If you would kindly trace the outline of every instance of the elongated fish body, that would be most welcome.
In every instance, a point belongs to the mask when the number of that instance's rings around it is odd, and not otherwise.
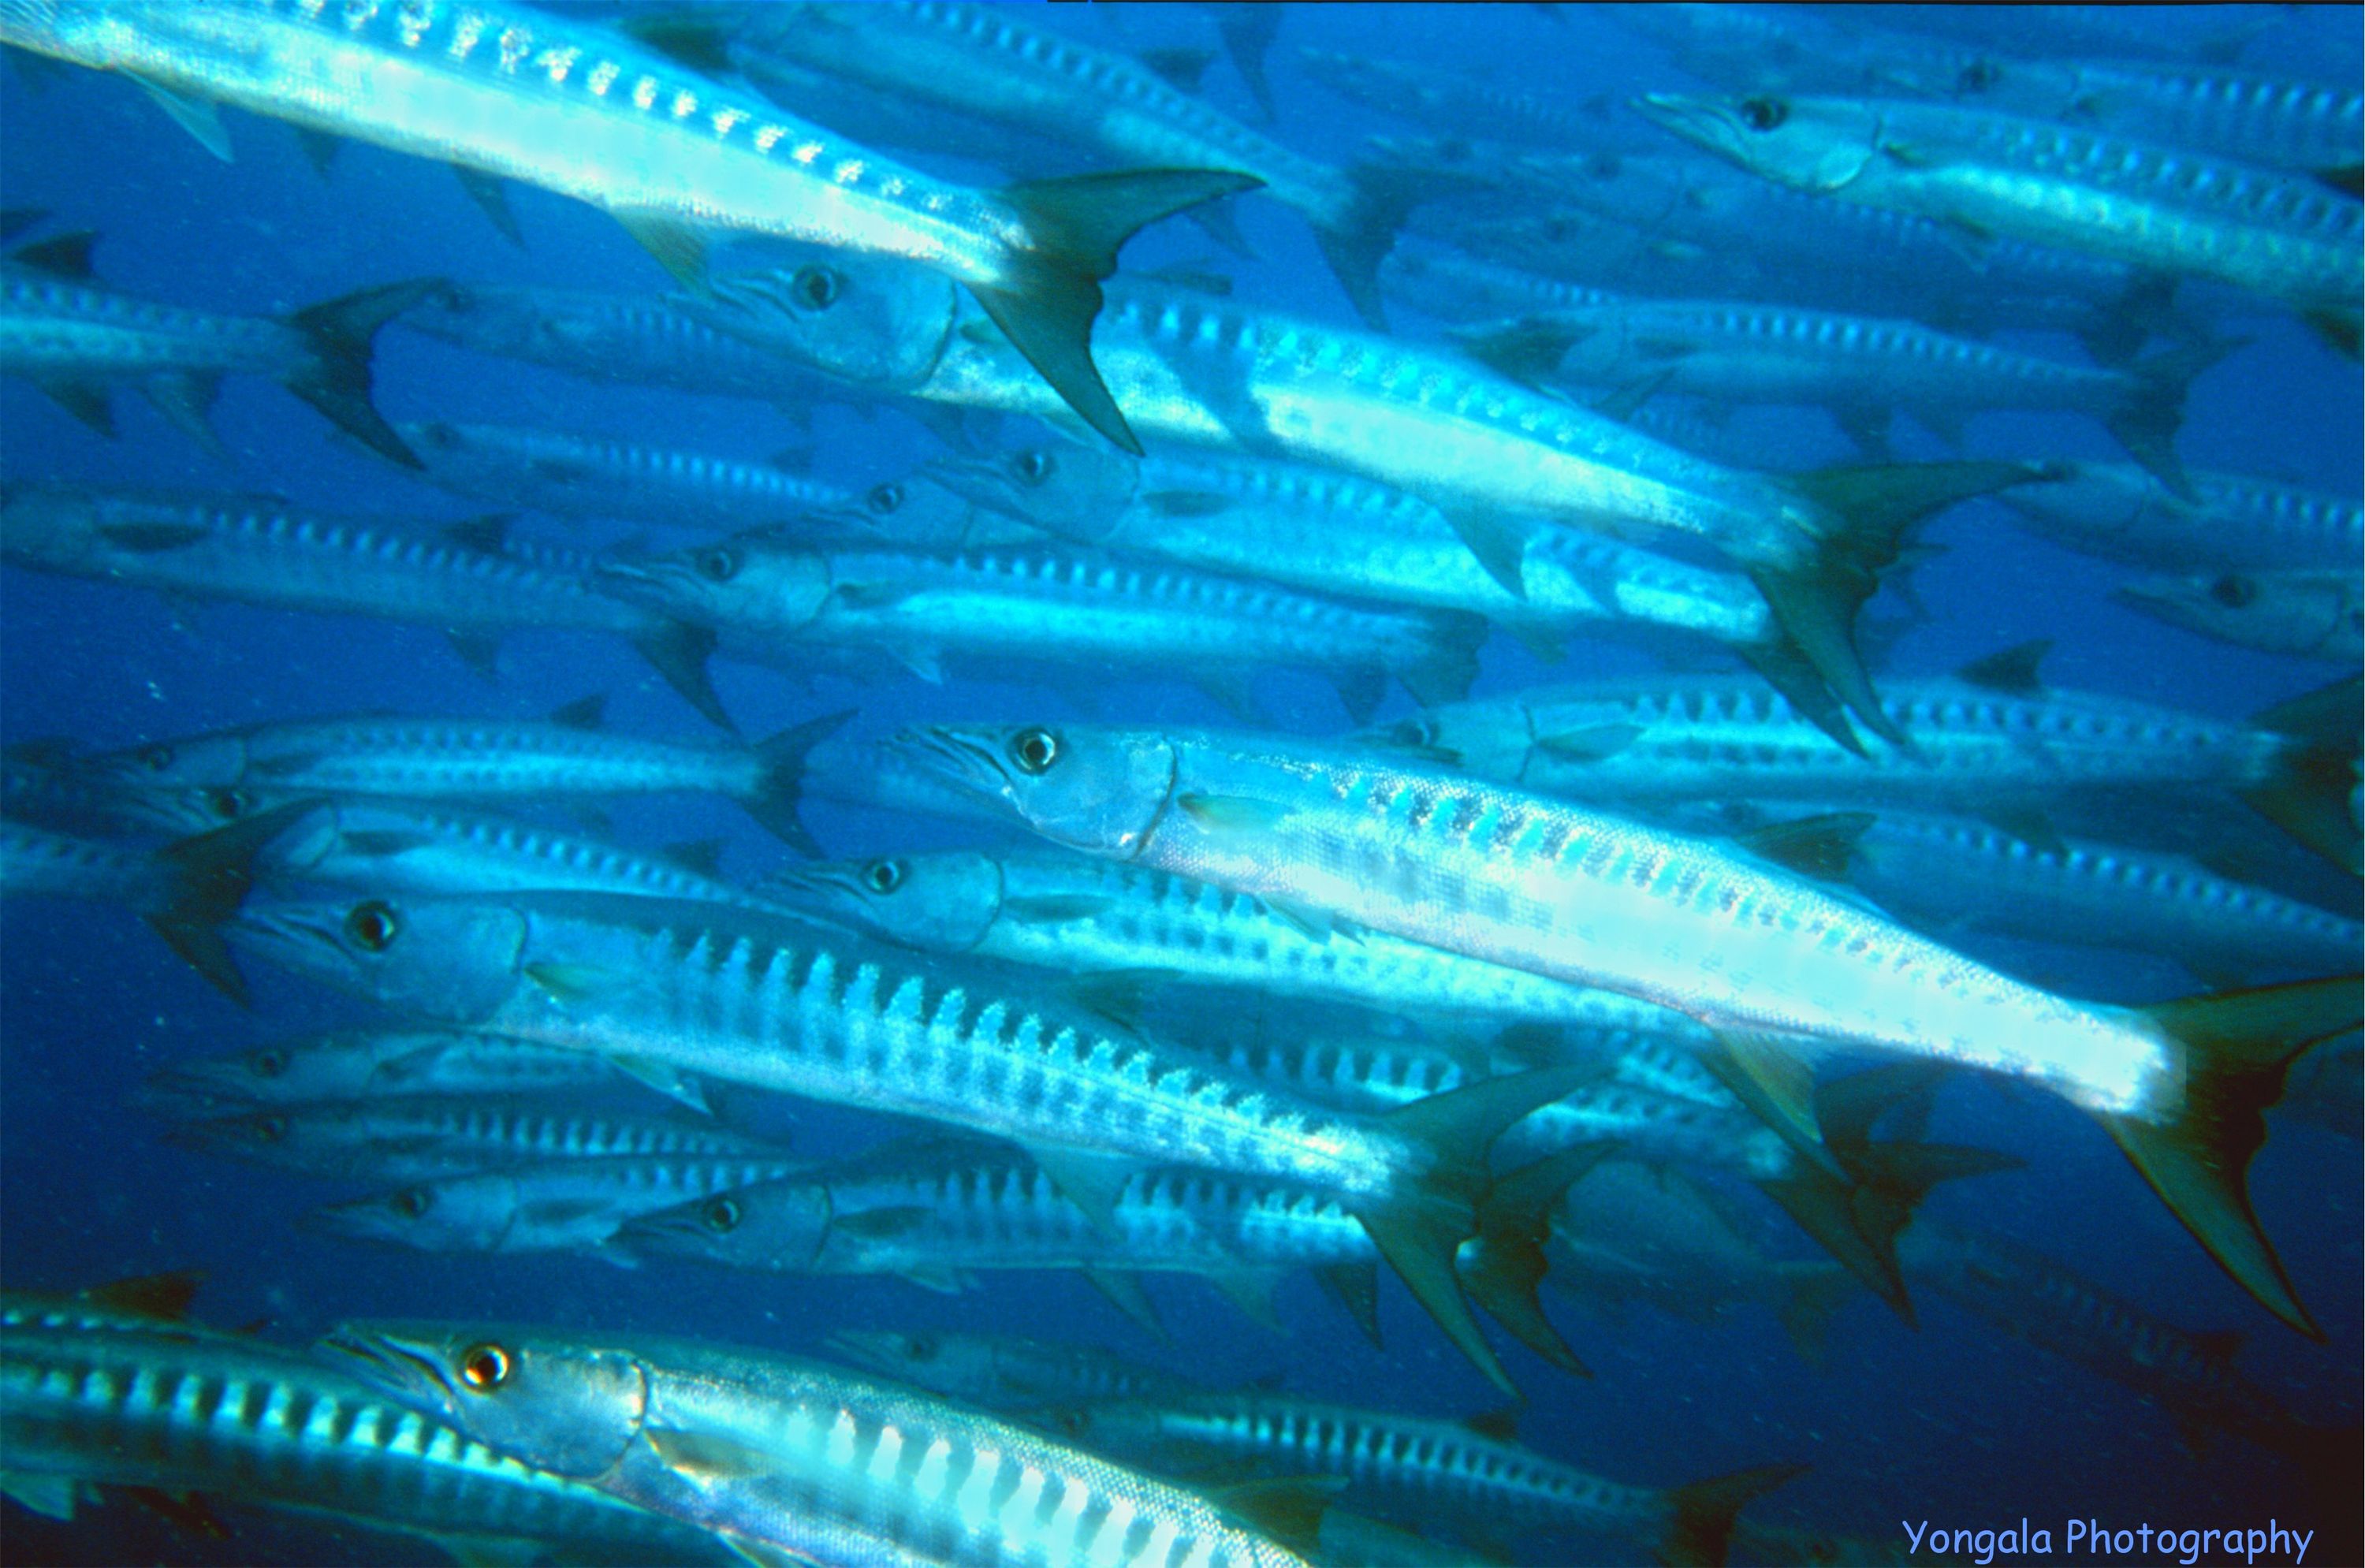
[[[0,374],[24,375],[102,435],[115,433],[106,389],[117,382],[137,382],[165,416],[209,451],[223,451],[207,419],[223,375],[257,375],[279,380],[336,423],[393,462],[413,467],[417,462],[370,404],[371,343],[379,327],[432,286],[425,281],[365,289],[279,319],[223,315],[170,306],[116,292],[94,282],[87,264],[87,237],[69,237],[42,251],[21,252],[0,268]],[[0,17],[1,37],[14,17]]]
[[[184,1124],[169,1136],[176,1144],[323,1176],[387,1182],[412,1182],[558,1160],[663,1157],[721,1159],[771,1158],[778,1152],[764,1143],[704,1123],[556,1109],[531,1099],[465,1096],[377,1099],[274,1107],[230,1117]]]
[[[1996,81],[1982,91],[1997,108],[2034,118],[2068,119],[2112,136],[2181,148],[2210,157],[2300,172],[2328,173],[2355,166],[2365,150],[2365,97],[2353,87],[2218,66],[2107,59],[2013,62],[1995,68]]]
[[[1842,751],[1762,684],[1732,678],[1651,678],[1539,689],[1493,703],[1455,705],[1405,722],[1392,736],[1489,778],[1566,798],[1633,805],[1698,799],[1812,800],[1884,809],[1980,811],[2014,791],[2057,799],[2074,790],[2143,788],[2248,788],[2270,777],[2290,739],[2244,724],[2166,710],[2116,697],[2053,690],[2019,697],[1957,678],[1892,682],[1884,701],[1916,749],[1861,757]]]
[[[2140,579],[2122,586],[2113,598],[2143,612],[2214,639],[2262,652],[2354,665],[2365,659],[2365,583],[2354,568],[2318,571],[2228,572]]]
[[[1438,508],[1405,492],[1334,471],[1214,454],[1164,454],[1138,460],[1075,446],[1028,448],[1003,457],[949,461],[936,467],[945,481],[976,499],[1065,539],[1178,561],[1208,570],[1264,577],[1324,593],[1478,614],[1543,639],[1609,630],[1664,630],[1750,647],[1777,636],[1762,594],[1747,580],[1571,530],[1540,529],[1525,541],[1519,563],[1524,597],[1514,595],[1484,568]]]
[[[316,1209],[304,1217],[307,1226],[336,1234],[436,1252],[515,1253],[591,1250],[631,1267],[633,1254],[609,1247],[620,1230],[638,1215],[706,1199],[718,1193],[783,1179],[800,1168],[800,1162],[775,1158],[688,1155],[618,1155],[575,1159],[430,1180],[398,1191]]]
[[[1607,1050],[1643,1038],[1696,1046],[1707,1037],[1680,1017],[1620,996],[1577,988],[1373,932],[1324,931],[1248,896],[1141,867],[1056,853],[947,851],[866,861],[792,867],[778,874],[784,889],[818,901],[820,910],[905,946],[942,954],[970,954],[1061,972],[1152,971],[1185,983],[1361,1004],[1387,1012],[1438,1011],[1574,1026]]]
[[[1026,1407],[1083,1400],[1164,1398],[1204,1390],[1182,1375],[1133,1362],[1091,1345],[974,1333],[843,1329],[831,1333],[826,1343],[831,1353],[868,1370],[941,1396],[985,1406]]]
[[[1384,932],[1673,1007],[1718,1030],[1761,1029],[1988,1069],[2042,1083],[2093,1112],[2168,1116],[2181,1103],[2180,1055],[2166,1031],[2136,1013],[2075,1002],[2011,980],[1857,905],[1728,849],[1447,772],[1402,767],[1321,746],[1241,735],[1065,726],[1059,731],[934,729],[913,734],[947,767],[1058,843],[1267,896],[1302,902]],[[1008,748],[1049,734],[1048,766],[1030,774]]]
[[[775,401],[801,398],[816,386],[808,371],[745,339],[708,325],[676,297],[548,289],[521,286],[438,282],[398,318],[402,326],[480,353],[523,361],[593,380],[662,387],[701,395]]]
[[[1343,1264],[1377,1265],[1381,1256],[1353,1215],[1317,1191],[1174,1169],[1138,1171],[1120,1191],[1104,1227],[1060,1193],[1048,1175],[1019,1154],[990,1148],[869,1158],[706,1198],[634,1221],[619,1239],[636,1249],[736,1268],[790,1273],[896,1274],[950,1289],[968,1272],[1077,1269],[1119,1272],[1168,1271],[1229,1277]]]
[[[2191,1332],[2173,1326],[2085,1279],[2066,1266],[2005,1236],[1919,1216],[1899,1240],[1899,1260],[1913,1281],[2024,1341],[2134,1390],[2169,1414],[2182,1428],[2216,1428],[2287,1454],[2300,1450],[2310,1435],[2272,1395],[2235,1369],[2239,1334]]]
[[[140,789],[250,790],[281,799],[313,793],[377,795],[436,801],[541,800],[615,794],[717,792],[738,799],[760,789],[762,769],[754,755],[738,749],[645,741],[562,722],[360,717],[261,724],[94,756],[84,765],[101,780]]]
[[[1345,1477],[1362,1494],[1408,1511],[1441,1509],[1499,1538],[1503,1530],[1575,1530],[1653,1539],[1677,1527],[1678,1491],[1630,1485],[1586,1473],[1455,1422],[1268,1395],[1226,1394],[1174,1401],[1084,1406],[1067,1414],[1064,1423],[1075,1437],[1119,1454],[1162,1455],[1171,1462],[1179,1453],[1256,1463],[1289,1473]],[[1759,1491],[1798,1472],[1783,1465],[1760,1473]],[[1724,1507],[1726,1528],[1740,1498]]]
[[[1190,1164],[1304,1182],[1344,1194],[1377,1195],[1418,1169],[1417,1151],[1393,1135],[1213,1074],[987,971],[956,970],[832,928],[704,905],[582,895],[520,894],[493,899],[248,907],[238,933],[276,958],[439,1021],[664,1064],[678,1070],[963,1126],[1040,1148]]]
[[[330,1034],[271,1044],[223,1057],[175,1064],[151,1076],[149,1090],[168,1103],[286,1106],[321,1102],[376,1100],[422,1096],[546,1095],[619,1087],[633,1080],[600,1057],[498,1036],[452,1030]]]
[[[477,499],[566,516],[592,517],[688,529],[731,531],[797,523],[815,510],[849,504],[855,498],[840,487],[803,477],[776,465],[523,427],[433,421],[398,426],[432,484]]]
[[[71,1518],[74,1488],[83,1482],[146,1486],[325,1514],[434,1540],[493,1540],[656,1561],[720,1562],[723,1555],[683,1527],[632,1507],[591,1487],[510,1460],[306,1354],[255,1339],[75,1303],[13,1295],[0,1302],[0,1444],[9,1455],[10,1493]]]
[[[2146,383],[2128,371],[2068,363],[1957,338],[1909,320],[1855,316],[1732,301],[1628,299],[1530,317],[1514,330],[1571,345],[1545,368],[1553,380],[1611,388],[1664,380],[1664,389],[1730,403],[1806,403],[1855,410],[1888,408],[1947,422],[1989,409],[2066,409],[2108,420],[2142,397]]]
[[[674,861],[500,819],[463,815],[400,801],[356,799],[325,803],[297,817],[262,854],[261,868],[266,875],[287,883],[314,883],[432,894],[565,890],[707,902],[752,908],[776,907],[769,902]]]
[[[1618,297],[1609,291],[1525,270],[1485,258],[1452,251],[1417,251],[1400,247],[1384,262],[1380,278],[1391,295],[1423,313],[1447,322],[1474,322],[1546,311],[1579,308],[1609,302]]]
[[[748,1350],[651,1338],[563,1337],[552,1332],[364,1324],[341,1327],[328,1343],[394,1394],[512,1455],[701,1528],[823,1562],[1061,1568],[1090,1563],[1128,1568],[1187,1562],[1286,1568],[1299,1558],[1234,1524],[1197,1495],[954,1405],[814,1364]],[[710,1456],[760,1454],[765,1462],[719,1476]]]
[[[1982,930],[2036,940],[2149,953],[2176,960],[2203,978],[2331,973],[2365,949],[2365,929],[2358,920],[2214,873],[2186,857],[2073,841],[2059,847],[2037,846],[1981,822],[1883,812],[1852,843],[1848,879],[1893,914],[1933,928]]]
[[[2365,507],[2353,498],[2225,473],[2191,472],[2192,499],[2180,498],[2135,465],[2079,463],[2002,495],[2026,529],[2070,550],[2157,570],[2252,569],[2344,570],[2365,557]]]
[[[1718,100],[1654,95],[1640,101],[1644,112],[1673,132],[1765,177],[1799,188],[2168,272],[2225,282],[2311,312],[2354,312],[2365,282],[2365,208],[2313,179],[2057,125],[1945,106],[1836,98]]]
[[[1424,700],[1468,688],[1484,622],[1311,598],[1254,582],[1216,577],[1054,545],[947,553],[849,548],[808,549],[743,539],[645,560],[611,558],[602,576],[622,592],[642,591],[667,613],[730,628],[734,650],[771,649],[792,659],[801,648],[882,653],[933,679],[946,660],[981,669],[1010,661],[1161,669],[1308,665],[1335,676],[1354,711],[1368,711],[1381,698],[1372,687],[1394,672]]]
[[[1558,148],[1603,141],[1612,129],[1609,118],[1589,106],[1570,107],[1562,100],[1524,94],[1449,70],[1424,69],[1396,61],[1302,48],[1296,51],[1301,68],[1324,85],[1354,103],[1419,122],[1441,133],[1494,138],[1519,143]]]
[[[160,909],[179,891],[180,876],[149,846],[60,832],[14,821],[0,820],[0,891],[10,897],[64,897],[121,903],[136,909]]]
[[[592,589],[585,559],[570,573],[564,553],[535,560],[440,532],[431,525],[308,512],[268,498],[196,493],[11,488],[0,504],[6,542],[0,557],[12,565],[122,583],[164,592],[340,615],[360,615],[466,629],[538,628],[600,632],[635,638],[652,635],[657,624],[648,612]]]

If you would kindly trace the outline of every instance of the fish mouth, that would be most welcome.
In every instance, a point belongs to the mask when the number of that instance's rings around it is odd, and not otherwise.
[[[1647,94],[1629,101],[1632,110],[1661,128],[1687,140],[1708,143],[1720,143],[1732,140],[1733,127],[1728,111],[1715,100],[1678,95]]]
[[[439,1354],[405,1344],[398,1335],[353,1324],[341,1324],[315,1344],[315,1352],[368,1383],[411,1405],[455,1408],[458,1393]]]
[[[913,762],[933,776],[979,797],[1000,804],[1014,804],[1008,776],[1000,760],[998,748],[961,732],[940,726],[912,726],[901,731],[886,744],[890,753]]]
[[[967,501],[1026,521],[1013,504],[1014,490],[1000,463],[993,459],[964,456],[942,459],[929,465],[927,475]]]
[[[326,958],[342,958],[341,935],[345,913],[342,906],[334,910],[308,905],[249,906],[241,910],[224,927],[227,938],[271,960],[300,971],[320,969]]]

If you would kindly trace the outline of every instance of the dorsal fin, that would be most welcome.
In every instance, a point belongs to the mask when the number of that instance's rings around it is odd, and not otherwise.
[[[515,519],[515,513],[494,513],[442,524],[440,531],[445,539],[457,545],[484,554],[500,554],[506,549],[508,531]]]
[[[183,1320],[205,1277],[201,1271],[192,1270],[131,1277],[95,1286],[81,1293],[81,1300],[118,1312],[174,1321]]]
[[[2191,1336],[2195,1348],[2204,1360],[2220,1366],[2230,1364],[2236,1357],[2244,1341],[2242,1331],[2228,1329],[2196,1332]]]
[[[1525,1407],[1519,1404],[1509,1404],[1499,1407],[1461,1418],[1459,1424],[1475,1434],[1497,1441],[1517,1442],[1519,1423]]]
[[[19,248],[8,258],[15,264],[73,281],[90,282],[95,276],[91,254],[97,236],[94,230],[76,230]]]
[[[2040,695],[2046,689],[2040,673],[2040,665],[2053,645],[2051,639],[2035,639],[2001,651],[1962,666],[1956,677],[1967,683],[2008,695],[2029,697]]]
[[[596,732],[604,725],[605,693],[594,693],[561,707],[551,713],[549,722],[566,728]]]
[[[1205,72],[1215,57],[1214,51],[1182,47],[1145,49],[1136,56],[1144,66],[1182,93],[1195,95],[1200,91]]]
[[[1844,881],[1855,846],[1877,818],[1868,811],[1829,813],[1768,824],[1740,836],[1739,844],[1761,858],[1818,880]]]
[[[721,872],[721,857],[727,840],[718,837],[676,842],[664,846],[660,852],[661,857],[669,862],[704,877],[719,879]]]

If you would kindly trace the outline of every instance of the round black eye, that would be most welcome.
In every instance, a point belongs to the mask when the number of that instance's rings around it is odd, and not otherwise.
[[[399,1216],[408,1219],[415,1219],[422,1216],[432,1204],[430,1195],[423,1188],[412,1187],[396,1193],[390,1201],[390,1205]]]
[[[1958,91],[1965,93],[1983,93],[1995,86],[2001,76],[2001,70],[1994,62],[1982,60],[1965,67],[1958,76]]]
[[[704,1222],[709,1229],[718,1234],[726,1234],[737,1227],[744,1218],[744,1211],[741,1204],[733,1197],[725,1195],[715,1199],[707,1205],[703,1213]]]
[[[252,799],[242,790],[224,788],[207,790],[203,798],[206,808],[213,817],[225,822],[235,821],[245,816],[252,808]]]
[[[447,451],[454,449],[459,445],[458,432],[451,424],[442,421],[431,421],[423,426],[420,432],[424,443],[435,449]]]
[[[1043,449],[1029,449],[1017,454],[1013,464],[1019,477],[1030,486],[1038,486],[1048,481],[1056,472],[1056,459],[1049,451]]]
[[[458,1370],[461,1380],[471,1390],[480,1393],[489,1393],[500,1387],[510,1377],[512,1363],[509,1353],[496,1344],[485,1343],[469,1348],[459,1360]]]
[[[2248,606],[2257,597],[2257,586],[2250,578],[2238,575],[2228,575],[2218,579],[2210,587],[2209,595],[2214,601],[2227,608],[2239,609]]]
[[[1770,131],[1781,126],[1788,119],[1788,108],[1785,102],[1777,98],[1758,97],[1745,100],[1739,106],[1739,115],[1744,125],[1755,131]]]
[[[356,945],[372,953],[383,952],[393,942],[399,929],[398,920],[390,907],[380,902],[374,901],[355,906],[345,922],[347,933]]]
[[[883,516],[891,514],[900,509],[904,499],[903,487],[892,482],[886,482],[874,487],[866,496],[866,506],[872,513]]]
[[[915,1361],[927,1362],[935,1361],[940,1353],[941,1347],[939,1341],[931,1336],[913,1336],[906,1339],[908,1359]]]
[[[270,1144],[279,1143],[286,1138],[288,1129],[286,1119],[277,1116],[267,1116],[259,1119],[252,1124],[254,1132],[258,1141]]]
[[[275,1079],[284,1075],[288,1065],[288,1058],[284,1051],[273,1047],[252,1052],[249,1058],[250,1067],[254,1075],[265,1079]]]
[[[813,310],[827,309],[840,295],[842,286],[839,275],[832,269],[818,265],[801,268],[791,279],[792,291],[799,305]]]
[[[1045,728],[1032,728],[1020,732],[1012,738],[1007,748],[1011,760],[1024,772],[1033,777],[1045,773],[1059,756],[1060,747],[1057,737]]]
[[[866,889],[880,894],[892,893],[903,883],[907,868],[901,859],[882,859],[871,862],[862,870],[861,879]]]
[[[694,558],[695,569],[704,577],[714,582],[727,582],[736,576],[743,563],[741,552],[727,546],[714,546],[699,552]]]
[[[139,754],[139,760],[152,771],[162,772],[171,767],[174,760],[174,751],[170,745],[160,744],[147,747]]]

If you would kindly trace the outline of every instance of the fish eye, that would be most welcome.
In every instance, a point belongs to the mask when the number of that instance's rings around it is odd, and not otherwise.
[[[907,1359],[919,1362],[931,1362],[937,1359],[941,1350],[940,1342],[934,1336],[913,1336],[905,1338]]]
[[[1037,727],[1021,731],[1011,739],[1007,747],[1008,756],[1021,771],[1030,776],[1041,776],[1058,760],[1061,748],[1056,736],[1048,730]]]
[[[1412,747],[1426,747],[1434,744],[1439,734],[1435,719],[1424,714],[1403,721],[1395,727],[1393,734],[1398,744]]]
[[[693,562],[695,568],[701,577],[715,582],[728,582],[738,573],[743,563],[742,553],[729,546],[715,546],[697,552]]]
[[[1047,449],[1037,448],[1025,451],[1016,455],[1014,465],[1019,477],[1031,486],[1039,486],[1054,476],[1057,465],[1054,454]]]
[[[872,861],[862,871],[861,879],[865,889],[881,894],[891,894],[903,884],[907,868],[902,859],[890,858]]]
[[[835,271],[827,267],[814,265],[801,268],[791,278],[791,288],[798,303],[813,310],[824,310],[834,304],[842,290],[841,279]]]
[[[904,493],[902,485],[892,482],[884,482],[873,487],[865,498],[868,509],[876,515],[885,516],[896,511],[903,504]]]
[[[707,1204],[702,1215],[703,1221],[709,1229],[718,1234],[726,1234],[736,1228],[744,1218],[744,1207],[734,1199],[727,1194],[716,1198]]]
[[[250,1068],[255,1076],[266,1079],[275,1079],[285,1074],[289,1063],[286,1051],[276,1048],[263,1048],[252,1053],[248,1059]]]
[[[2001,77],[2001,68],[1990,61],[1979,60],[1964,68],[1958,77],[1957,90],[1966,93],[1983,93],[1994,87]]]
[[[451,423],[438,420],[426,423],[420,430],[420,435],[425,444],[438,450],[454,450],[459,444],[458,431]]]
[[[488,1342],[470,1347],[459,1359],[458,1370],[461,1380],[470,1389],[478,1393],[490,1393],[501,1386],[508,1379],[512,1369],[510,1355],[499,1345]]]
[[[145,748],[138,754],[140,763],[152,771],[162,772],[171,767],[174,759],[174,748],[168,745],[157,744]]]
[[[420,1218],[431,1206],[431,1196],[425,1189],[417,1187],[401,1190],[390,1199],[390,1205],[399,1216],[408,1219]]]
[[[268,1144],[276,1144],[286,1138],[288,1125],[285,1117],[270,1115],[256,1119],[252,1125],[257,1140]]]
[[[1789,112],[1787,104],[1781,99],[1770,97],[1754,97],[1743,101],[1739,106],[1739,115],[1743,124],[1753,130],[1762,132],[1775,130],[1787,120]]]
[[[383,952],[394,940],[398,932],[399,923],[393,910],[383,902],[372,901],[354,906],[345,923],[346,932],[357,945],[372,953]]]
[[[203,797],[205,807],[214,817],[226,822],[238,820],[245,816],[252,807],[251,798],[243,790],[223,788],[207,790]]]
[[[2236,574],[2230,574],[2217,579],[2209,588],[2209,597],[2219,605],[2233,609],[2240,609],[2247,606],[2256,599],[2257,585],[2248,577]]]

